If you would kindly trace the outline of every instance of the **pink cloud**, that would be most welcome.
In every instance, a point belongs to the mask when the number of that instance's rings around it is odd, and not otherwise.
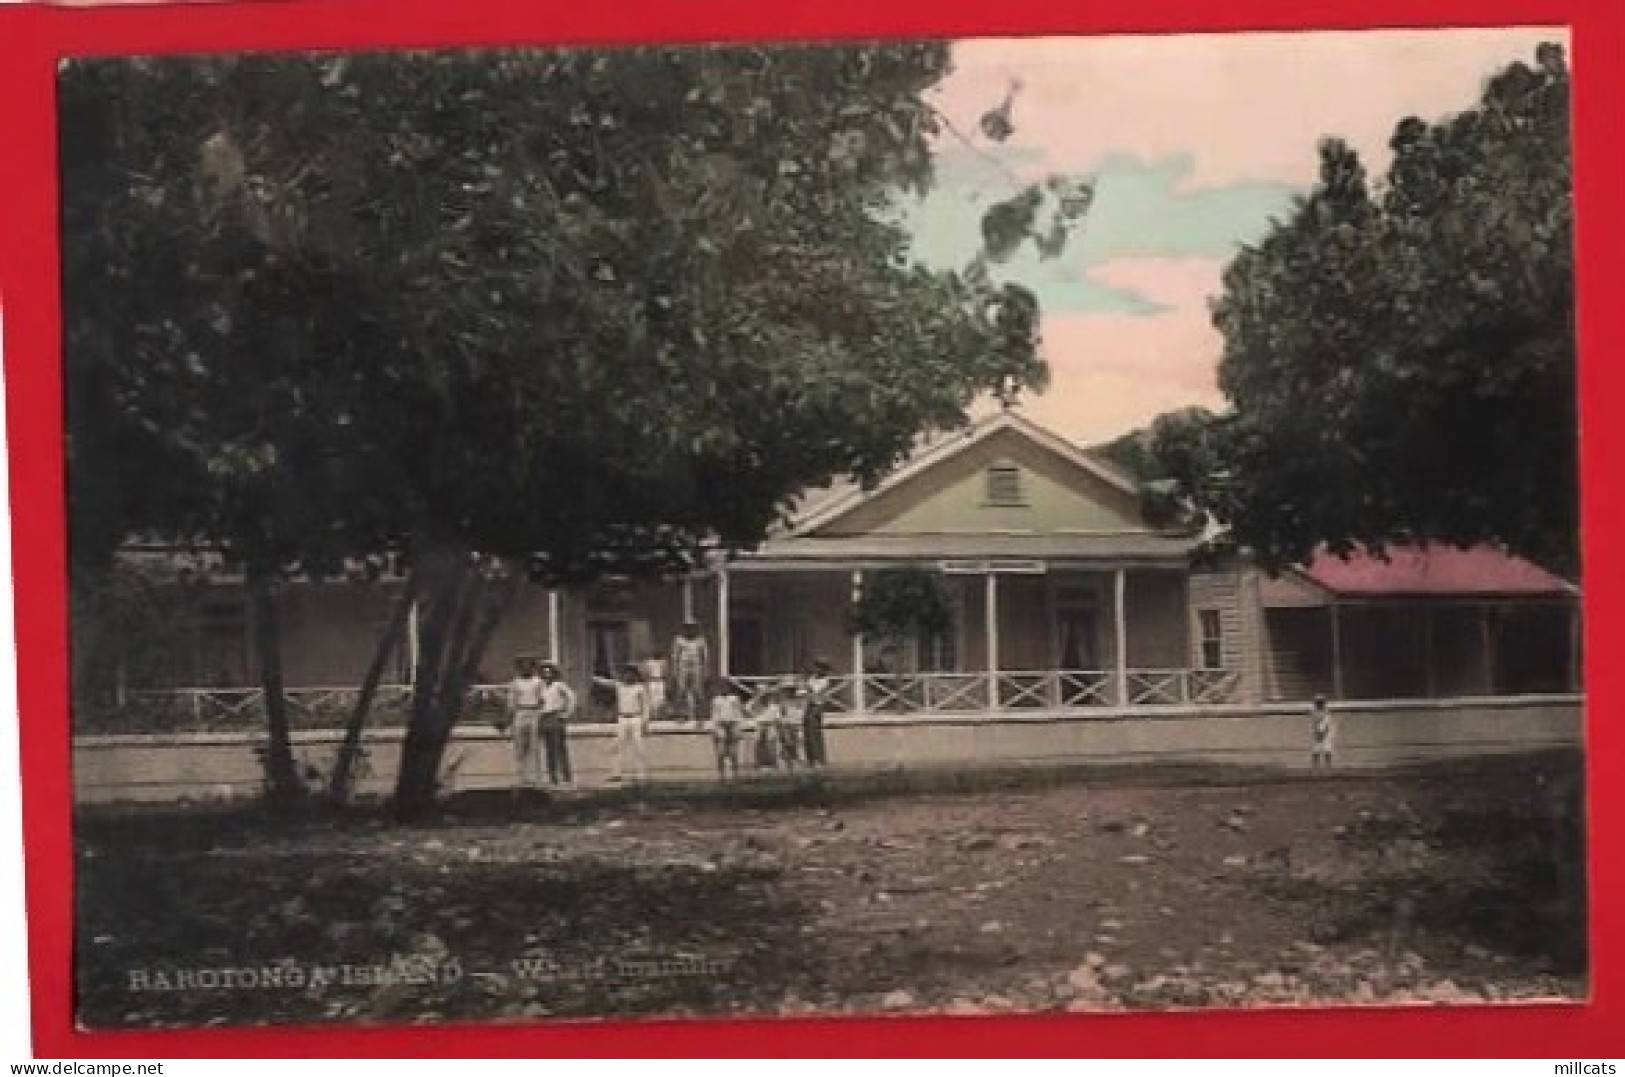
[[[1114,152],[1150,161],[1190,153],[1197,167],[1186,188],[1260,182],[1306,185],[1314,179],[1316,143],[1327,134],[1345,137],[1358,148],[1374,172],[1386,167],[1388,138],[1398,120],[1409,115],[1435,117],[1471,107],[1489,74],[1515,60],[1529,60],[1538,42],[1569,40],[1562,28],[1501,29],[1194,35],[1179,36],[973,40],[955,45],[955,71],[939,91],[938,106],[966,133],[975,132],[979,115],[1002,99],[1013,78],[1022,84],[1014,105],[1015,134],[1008,145],[1038,150],[1058,170],[1089,171]]]
[[[1438,118],[1473,106],[1487,77],[1511,62],[1531,59],[1539,42],[1570,40],[1563,28],[1248,34],[966,41],[955,45],[956,70],[939,90],[938,105],[960,131],[975,136],[978,120],[1019,79],[1010,147],[1042,162],[1020,161],[1021,172],[1090,171],[1114,154],[1151,162],[1186,156],[1195,164],[1185,190],[1259,182],[1306,187],[1315,179],[1318,141],[1329,134],[1343,137],[1357,147],[1373,175],[1386,169],[1388,139],[1397,121],[1408,115]],[[1222,339],[1209,320],[1208,301],[1220,288],[1220,259],[1118,259],[1091,268],[1090,276],[1102,283],[1139,293],[1169,309],[1158,315],[1064,312],[1045,317],[1043,334],[1053,387],[1023,405],[1030,416],[1080,443],[1097,443],[1144,424],[1161,412],[1195,404],[1223,408],[1216,382]]]
[[[1223,262],[1212,259],[1124,259],[1093,267],[1091,276],[1114,287],[1131,289],[1170,309],[1153,317],[1118,313],[1061,313],[1044,318],[1042,348],[1051,370],[1051,389],[1023,403],[1026,415],[1083,445],[1103,441],[1146,423],[1160,413],[1195,404],[1221,410],[1224,403],[1215,379],[1223,340],[1209,319],[1208,301],[1219,292]]]

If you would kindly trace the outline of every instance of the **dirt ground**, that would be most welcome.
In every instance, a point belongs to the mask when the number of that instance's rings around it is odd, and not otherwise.
[[[1547,755],[1320,777],[1210,771],[1001,775],[901,781],[859,776],[740,786],[732,790],[654,789],[643,795],[595,793],[567,802],[516,805],[507,794],[457,803],[435,822],[401,828],[373,815],[275,820],[240,810],[85,811],[79,820],[79,1015],[87,1027],[189,1027],[249,1024],[396,1023],[690,1015],[1147,1009],[1225,1006],[1583,999],[1587,993],[1578,757]]]

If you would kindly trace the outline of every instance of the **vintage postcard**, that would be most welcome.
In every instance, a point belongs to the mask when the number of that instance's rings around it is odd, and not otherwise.
[[[75,1021],[92,1031],[851,1015],[954,1015],[1570,1002],[1589,998],[1569,31],[1527,27],[417,52],[277,52],[70,60],[58,72],[71,626]]]

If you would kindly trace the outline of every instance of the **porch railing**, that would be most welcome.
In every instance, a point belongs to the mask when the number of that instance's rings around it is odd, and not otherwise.
[[[985,672],[869,673],[861,677],[861,711],[877,715],[1039,710],[1086,711],[1113,708],[1120,704],[1117,673],[1111,671],[1052,670],[1044,671],[1000,671],[996,678]],[[190,688],[132,693],[125,726],[155,729],[248,729],[264,721],[264,692],[258,687]],[[1237,701],[1240,675],[1230,670],[1142,669],[1126,671],[1126,701],[1129,706],[1211,705]],[[295,728],[336,728],[342,726],[360,696],[357,687],[292,687],[286,690],[290,722]],[[413,695],[411,685],[379,685],[373,704],[374,717],[405,719]],[[859,678],[849,675],[831,676],[830,704],[833,713],[859,712]],[[505,685],[477,685],[469,690],[469,717],[482,716],[503,705]],[[749,701],[787,680],[783,675],[729,678]]]
[[[1124,701],[1118,690],[1119,678],[1114,671],[1086,670],[1047,670],[1043,671],[1000,671],[995,678],[987,672],[866,673],[861,679],[864,711],[882,714],[951,713],[1030,709],[1069,710],[1112,708]],[[1130,706],[1212,705],[1237,701],[1240,677],[1234,670],[1159,669],[1126,671],[1126,703]],[[856,711],[857,677],[833,677],[835,710]],[[732,677],[734,683],[749,700],[783,681],[782,677]]]
[[[800,678],[790,678],[785,675],[763,676],[730,676],[729,681],[747,702],[760,698],[771,689],[784,685],[787,680],[795,680],[800,684]],[[827,696],[831,713],[844,713],[856,710],[856,678],[849,675],[830,675],[831,684]]]

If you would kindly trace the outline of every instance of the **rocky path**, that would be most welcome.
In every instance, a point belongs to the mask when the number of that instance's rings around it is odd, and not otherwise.
[[[756,807],[720,804],[592,804],[408,828],[352,819],[291,829],[255,827],[250,819],[86,818],[80,840],[82,1018],[93,1027],[346,1022],[427,1022],[689,1015],[1151,1009],[1221,1006],[1488,1002],[1585,996],[1582,876],[1558,854],[1567,810],[1526,764],[1507,763],[1410,773],[1245,784],[1094,784]],[[1573,760],[1542,760],[1541,774],[1573,768]]]

